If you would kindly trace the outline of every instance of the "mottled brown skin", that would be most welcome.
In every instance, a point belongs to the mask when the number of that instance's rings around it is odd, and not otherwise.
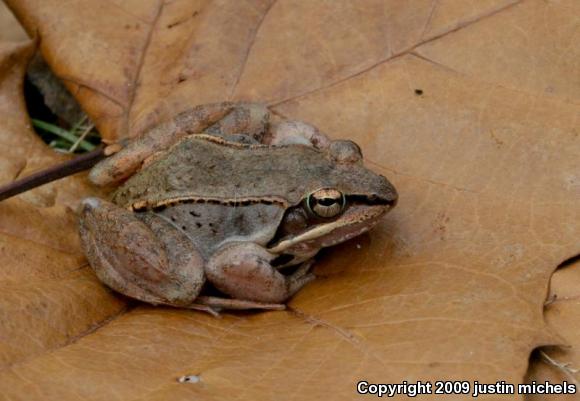
[[[312,126],[299,122],[285,122],[269,130],[267,110],[258,105],[225,103],[197,107],[154,129],[93,169],[90,176],[94,182],[103,185],[119,182],[129,177],[114,194],[111,202],[94,198],[85,199],[81,212],[81,239],[90,263],[101,280],[114,289],[131,297],[152,303],[195,308],[282,308],[285,301],[315,277],[309,271],[312,258],[321,248],[342,242],[372,228],[384,214],[396,204],[397,193],[387,179],[364,168],[359,147],[351,141],[331,141]],[[231,298],[204,297],[199,295],[206,280]],[[279,268],[302,264],[292,275],[281,274]]]

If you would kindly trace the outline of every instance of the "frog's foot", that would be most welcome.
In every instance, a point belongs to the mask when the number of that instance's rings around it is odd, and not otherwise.
[[[283,303],[308,283],[316,277],[308,272],[310,265],[302,265],[293,275],[285,276],[269,264],[275,257],[264,248],[256,244],[247,242],[248,243],[231,243],[224,246],[211,257],[205,268],[207,278],[214,284],[216,288],[238,300],[245,300],[263,303]]]
[[[348,140],[330,140],[326,135],[322,133],[315,127],[306,123],[298,121],[284,121],[273,128],[264,138],[263,142],[267,144],[276,146],[290,144],[300,144],[312,146],[321,150],[326,150],[331,157],[338,163],[358,163],[362,162],[362,154],[360,148],[355,142]]]
[[[200,133],[227,115],[232,109],[232,104],[228,102],[220,103],[201,105],[177,114],[174,118],[153,128],[140,137],[130,142],[127,146],[110,157],[97,164],[91,171],[89,177],[91,181],[97,185],[104,186],[118,183],[129,177],[137,171],[146,160],[157,152],[167,149],[186,135]]]
[[[203,133],[220,137],[230,142],[249,144],[257,144],[261,143],[268,128],[270,114],[268,110],[264,105],[256,103],[242,103],[235,106],[229,114],[204,131]]]
[[[309,124],[299,121],[285,121],[273,127],[264,141],[267,144],[272,145],[301,144],[312,146],[318,149],[327,149],[331,142],[330,139],[315,127]]]
[[[113,289],[130,297],[154,304],[163,304],[178,306],[190,304],[198,295],[204,282],[203,259],[193,244],[179,232],[157,217],[150,215],[143,215],[142,220],[135,214],[112,203],[95,198],[88,198],[83,201],[80,213],[80,234],[83,247],[91,266],[101,281]]]

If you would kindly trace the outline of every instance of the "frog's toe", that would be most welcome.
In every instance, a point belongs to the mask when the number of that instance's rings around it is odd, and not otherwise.
[[[299,291],[305,286],[309,283],[315,280],[316,276],[312,273],[305,273],[307,274],[296,275],[290,276],[289,280],[288,291],[288,296],[291,297]]]
[[[86,212],[94,209],[99,207],[101,201],[97,198],[93,197],[88,197],[90,198],[86,198],[81,201],[81,212]]]

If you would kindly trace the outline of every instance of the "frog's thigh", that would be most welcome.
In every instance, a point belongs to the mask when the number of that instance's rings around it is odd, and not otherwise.
[[[221,291],[237,299],[269,303],[277,303],[284,302],[306,284],[314,279],[313,274],[305,274],[302,270],[295,275],[285,276],[271,266],[270,261],[275,257],[264,248],[256,244],[249,242],[245,243],[230,243],[218,250],[210,259],[206,265],[205,270],[207,278]]]
[[[299,121],[284,121],[273,128],[267,137],[266,135],[268,144],[273,145],[301,144],[313,146],[319,149],[324,149],[328,147],[331,142],[327,136],[322,133],[315,127],[309,124]]]
[[[109,202],[95,198],[87,198],[83,202],[80,218],[80,230],[81,240],[89,261],[100,280],[115,290],[126,295],[146,302],[167,304],[178,306],[191,303],[199,293],[204,282],[203,261],[199,253],[191,242],[187,241],[181,234],[153,216],[145,219],[146,223],[138,219],[134,213]]]
[[[137,171],[145,160],[159,151],[167,149],[186,135],[199,133],[225,116],[231,111],[232,107],[231,103],[225,102],[197,106],[176,115],[173,119],[152,128],[140,137],[135,139],[124,148],[118,152],[97,164],[91,171],[89,175],[90,180],[97,185],[103,186],[117,183],[129,177]]]

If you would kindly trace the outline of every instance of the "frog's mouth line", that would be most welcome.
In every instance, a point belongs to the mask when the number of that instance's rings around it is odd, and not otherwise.
[[[283,253],[290,248],[298,244],[318,240],[324,237],[332,235],[334,231],[342,230],[360,225],[361,227],[354,230],[351,234],[346,234],[338,239],[323,243],[321,246],[330,246],[349,239],[373,227],[378,221],[380,217],[394,207],[396,201],[377,200],[377,203],[371,204],[365,196],[364,208],[355,206],[348,210],[342,215],[338,219],[325,223],[318,224],[311,228],[288,239],[283,239],[267,249],[274,254],[279,254]]]

